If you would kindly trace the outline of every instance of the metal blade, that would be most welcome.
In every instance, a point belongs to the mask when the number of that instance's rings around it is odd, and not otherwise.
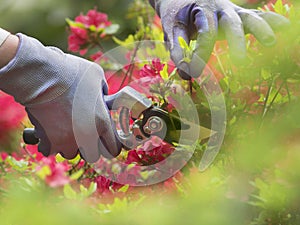
[[[171,144],[175,142],[175,143],[179,143],[183,144],[188,145],[194,144],[195,140],[202,140],[210,137],[215,134],[215,132],[207,128],[194,123],[180,117],[173,113],[171,114],[164,110],[160,108],[156,107],[151,108],[146,110],[143,114],[144,115],[142,128],[151,116],[155,116],[160,117],[164,122],[165,129],[162,129],[162,131],[151,134],[157,136],[161,138],[167,142]]]

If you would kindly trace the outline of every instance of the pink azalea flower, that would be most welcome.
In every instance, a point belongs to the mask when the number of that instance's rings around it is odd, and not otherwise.
[[[36,145],[28,145],[26,146],[26,150],[27,150],[29,154],[33,156],[35,161],[39,161],[38,162],[45,158],[42,154],[43,153],[38,152],[38,146]],[[24,154],[26,154],[25,152]]]
[[[160,139],[157,137],[153,137],[152,139],[146,142],[143,146],[136,150],[133,150],[129,151],[126,163],[130,164],[131,163],[136,163],[140,165],[149,165],[154,164],[160,162],[169,156],[175,150],[173,146],[169,144],[164,142]]]
[[[8,156],[9,156],[8,153],[4,152],[0,152],[0,159],[4,161],[4,159],[5,161]]]
[[[153,59],[151,64],[147,64],[145,65],[144,66],[140,72],[140,76],[143,77],[151,77],[160,76],[160,70],[161,72],[164,67],[164,64],[161,63],[160,59]]]
[[[73,52],[78,52],[82,55],[85,55],[87,51],[86,45],[87,45],[92,42],[93,42],[94,35],[90,34],[91,31],[89,31],[90,26],[94,26],[98,29],[101,28],[105,28],[111,25],[112,24],[108,19],[107,14],[102,13],[97,11],[98,10],[93,9],[88,11],[87,15],[82,14],[76,17],[75,20],[76,23],[81,23],[82,25],[83,26],[71,25],[70,26],[70,34],[68,38],[68,49]],[[102,33],[98,35],[102,38],[106,35],[103,31]],[[95,33],[96,35],[97,37],[97,33]]]
[[[41,170],[44,166],[48,166],[50,170],[50,174],[45,176],[45,182],[51,187],[58,187],[63,186],[68,183],[70,182],[70,178],[66,174],[69,169],[69,165],[66,163],[65,162],[61,163],[57,163],[55,157],[53,156],[49,156],[51,157],[44,157],[41,161],[40,160],[41,164],[37,169],[37,171]]]
[[[120,189],[120,188],[124,186],[124,185],[114,182],[113,182],[107,178],[103,176],[99,176],[95,178],[94,181],[97,185],[97,192],[100,194],[110,194],[113,192],[111,191],[116,191]]]
[[[68,42],[69,50],[73,52],[78,52],[81,48],[82,46],[88,42],[88,35],[87,30],[86,30],[82,28],[75,27],[71,27],[71,33],[68,38]]]
[[[9,132],[14,130],[21,126],[21,121],[22,121],[26,115],[24,108],[19,104],[15,102],[13,97],[4,93],[0,91],[0,120],[0,140],[5,137]]]
[[[110,189],[109,188],[111,184],[111,181],[103,176],[99,176],[95,178],[94,181],[97,185],[97,192],[101,193],[102,194],[106,192],[110,192]]]
[[[26,114],[24,108],[19,104],[15,102],[13,97],[4,93],[0,91],[0,106],[1,104],[0,111],[1,116],[0,119],[0,132],[2,128],[3,129],[12,129],[17,128],[20,124],[20,123],[25,116]]]
[[[88,11],[87,15],[81,15],[76,17],[75,20],[77,22],[78,22],[82,23],[88,27],[92,25],[96,26],[98,28],[103,27],[103,28],[111,25],[111,23],[112,22],[108,21],[108,17],[107,14],[96,11],[98,10],[93,9]]]

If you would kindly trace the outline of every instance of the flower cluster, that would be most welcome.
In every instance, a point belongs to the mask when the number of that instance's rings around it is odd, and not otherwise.
[[[129,151],[126,163],[130,164],[133,163],[144,166],[147,165],[152,165],[156,163],[160,162],[167,158],[175,150],[173,146],[167,143],[163,142],[158,138],[154,136],[151,140],[147,142],[141,147],[136,150],[133,150]]]
[[[57,162],[55,157],[53,156],[49,156],[51,157],[44,157],[40,160],[38,165],[36,169],[38,177],[39,176],[45,180],[46,184],[53,188],[63,186],[71,181],[70,180],[69,176],[67,176],[67,172],[69,171],[70,167],[66,161],[64,162],[59,163]]]
[[[81,14],[75,18],[75,21],[68,20],[69,25],[70,29],[70,34],[68,40],[69,50],[73,52],[78,52],[82,55],[85,55],[87,53],[89,46],[92,46],[96,44],[107,35],[112,34],[116,32],[118,28],[118,26],[112,24],[112,22],[108,20],[107,14],[99,12],[95,9],[87,11],[89,12],[85,15]]]

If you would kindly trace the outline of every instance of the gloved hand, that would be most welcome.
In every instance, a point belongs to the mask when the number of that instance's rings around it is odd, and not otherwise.
[[[156,10],[161,19],[165,35],[165,39],[168,43],[172,59],[178,68],[181,69],[180,74],[183,79],[190,79],[190,76],[194,77],[198,77],[201,73],[213,49],[219,31],[222,31],[225,35],[230,48],[232,57],[236,60],[244,60],[246,57],[246,46],[244,34],[248,32],[252,33],[262,44],[269,46],[275,44],[275,37],[273,29],[283,27],[290,22],[284,17],[272,12],[264,12],[256,10],[245,9],[234,4],[228,0],[149,0],[150,3]],[[197,41],[197,46],[190,63],[183,62],[183,52],[177,38],[181,36],[188,44],[194,37]],[[195,58],[195,54],[203,60],[199,65],[200,60]]]
[[[102,68],[98,65],[78,57],[66,54],[54,47],[45,47],[37,40],[22,34],[18,34],[20,41],[19,47],[16,56],[4,67],[0,71],[0,89],[9,94],[15,97],[15,100],[25,106],[29,118],[35,127],[36,135],[40,140],[38,148],[41,153],[46,156],[61,153],[63,157],[70,159],[74,158],[78,153],[78,149],[85,160],[89,162],[94,162],[98,160],[101,154],[107,157],[115,157],[120,153],[121,145],[116,139],[115,132],[107,107],[103,99],[103,95],[107,93],[107,86]]]

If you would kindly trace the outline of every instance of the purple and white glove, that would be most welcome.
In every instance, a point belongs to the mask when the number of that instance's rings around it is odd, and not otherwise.
[[[4,67],[0,71],[0,89],[9,94],[14,96],[15,100],[25,106],[28,114],[29,118],[35,127],[36,133],[36,137],[40,139],[38,148],[41,153],[46,156],[53,155],[60,153],[67,159],[72,159],[80,152],[83,158],[89,162],[96,162],[102,154],[106,157],[116,157],[120,152],[121,146],[115,135],[115,130],[111,120],[109,112],[103,98],[107,91],[107,85],[102,68],[98,65],[78,57],[67,54],[56,48],[43,46],[40,42],[35,39],[22,34],[18,34],[20,42],[16,56]]]
[[[263,45],[270,46],[275,43],[275,35],[273,30],[277,28],[282,28],[290,23],[285,17],[272,12],[264,12],[256,10],[245,9],[234,4],[228,0],[149,0],[150,3],[156,10],[161,19],[166,41],[170,50],[172,59],[178,68],[181,69],[180,74],[183,79],[190,79],[190,77],[199,77],[213,49],[217,36],[220,31],[225,34],[233,59],[243,61],[246,57],[246,52],[245,33],[252,33]],[[178,37],[182,36],[188,44],[192,38],[197,40],[197,46],[193,56],[189,64],[183,61],[183,51],[179,44]],[[199,58],[197,61],[195,55],[201,58],[203,63],[199,66]]]

